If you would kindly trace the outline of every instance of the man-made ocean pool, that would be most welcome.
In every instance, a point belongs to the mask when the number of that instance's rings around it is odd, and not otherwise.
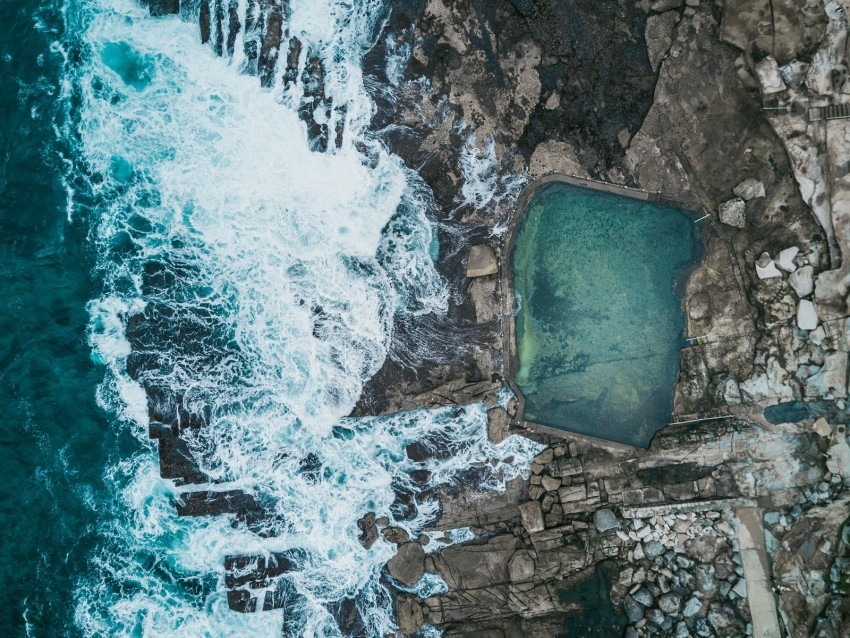
[[[669,422],[684,336],[684,316],[676,284],[698,258],[697,235],[692,213],[660,204],[554,182],[542,187],[531,197],[521,219],[512,254],[513,284],[516,306],[516,340],[517,360],[513,362],[513,378],[525,399],[524,420],[636,446],[647,446],[655,432]]]

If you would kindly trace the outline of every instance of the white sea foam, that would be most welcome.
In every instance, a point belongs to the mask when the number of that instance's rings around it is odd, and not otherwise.
[[[365,383],[387,356],[395,313],[444,313],[447,295],[429,254],[432,237],[426,202],[407,169],[364,133],[373,107],[363,86],[359,62],[384,14],[380,3],[339,0],[293,0],[290,30],[323,55],[328,72],[327,91],[348,109],[347,138],[337,153],[311,153],[303,124],[282,92],[263,90],[256,78],[237,73],[241,60],[220,59],[198,41],[197,27],[174,18],[153,19],[133,0],[86,0],[68,17],[84,48],[83,61],[68,67],[81,102],[74,133],[90,194],[82,211],[91,210],[105,291],[89,305],[92,357],[109,369],[98,399],[139,436],[139,454],[115,464],[106,477],[116,496],[103,513],[106,544],[93,558],[93,571],[80,585],[76,618],[84,635],[205,636],[280,636],[282,625],[294,636],[337,636],[339,631],[325,604],[355,595],[369,635],[384,636],[394,628],[389,596],[378,577],[395,548],[381,540],[367,552],[358,542],[355,521],[368,510],[387,516],[416,536],[436,513],[436,503],[420,501],[414,518],[396,521],[391,511],[397,488],[420,494],[408,473],[418,468],[431,471],[428,488],[451,482],[474,462],[514,458],[516,463],[487,465],[480,478],[483,488],[501,489],[506,481],[524,472],[537,444],[513,436],[498,447],[486,440],[486,413],[481,405],[360,420],[346,419]],[[262,538],[227,518],[178,519],[173,504],[183,490],[160,478],[153,447],[146,437],[147,413],[143,389],[126,372],[130,343],[124,334],[127,318],[148,304],[168,307],[176,323],[193,320],[206,340],[189,347],[167,333],[155,353],[160,370],[146,374],[210,409],[210,423],[193,434],[192,445],[205,451],[203,469],[218,483],[213,489],[243,489],[270,506],[283,531],[273,538]],[[287,613],[237,614],[227,610],[222,573],[225,555],[275,552],[302,549],[308,558],[290,578],[300,600]],[[142,267],[150,261],[177,264],[178,281],[164,290],[147,290],[142,283]],[[456,451],[450,459],[414,463],[405,456],[405,446],[424,437]],[[323,463],[319,480],[304,478],[298,464],[310,452]],[[415,589],[423,594],[440,590],[437,581],[425,579]],[[355,140],[369,149],[369,161],[355,148]]]
[[[499,204],[512,205],[519,193],[527,182],[527,176],[523,174],[512,174],[500,171],[494,138],[488,138],[480,143],[475,133],[468,136],[460,157],[460,166],[463,177],[461,191],[462,201],[459,207],[468,205],[478,209],[497,209]]]

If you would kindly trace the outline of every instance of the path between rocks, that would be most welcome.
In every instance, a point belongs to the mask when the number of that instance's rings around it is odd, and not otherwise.
[[[735,510],[736,515],[740,553],[745,575],[747,593],[753,625],[754,638],[781,638],[775,601],[768,574],[768,564],[765,547],[760,509],[752,507],[742,507]]]

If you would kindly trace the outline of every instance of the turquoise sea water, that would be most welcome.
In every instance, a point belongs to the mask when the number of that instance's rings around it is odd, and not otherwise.
[[[103,375],[91,361],[85,335],[88,318],[85,307],[97,286],[89,275],[94,260],[83,223],[68,223],[59,142],[53,127],[61,113],[59,97],[63,59],[51,46],[61,34],[62,21],[57,8],[30,0],[0,3],[0,251],[0,411],[0,631],[3,637],[73,635],[75,583],[87,567],[90,549],[98,543],[95,503],[104,503],[103,472],[109,457],[119,453],[119,438],[95,403],[95,390]]]
[[[684,316],[674,285],[678,274],[696,259],[696,231],[689,214],[676,209],[608,193],[553,183],[536,192],[525,211],[512,256],[514,288],[518,303],[517,330],[518,364],[514,379],[526,399],[524,419],[626,444],[647,446],[654,432],[669,422],[683,336]]]

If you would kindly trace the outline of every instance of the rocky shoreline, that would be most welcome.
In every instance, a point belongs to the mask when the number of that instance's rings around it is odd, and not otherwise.
[[[396,339],[420,341],[418,361],[390,359],[366,387],[354,415],[482,402],[488,411],[488,434],[495,444],[515,433],[545,444],[526,479],[516,479],[500,494],[454,489],[435,494],[443,509],[431,532],[469,529],[472,539],[440,548],[387,523],[387,512],[365,513],[359,524],[364,548],[380,542],[398,546],[398,553],[387,565],[387,581],[410,585],[425,573],[440,575],[448,590],[421,600],[398,589],[397,612],[401,635],[417,635],[425,625],[436,625],[449,637],[555,637],[593,611],[567,594],[600,578],[619,631],[625,636],[842,636],[850,619],[850,540],[848,522],[850,466],[846,419],[810,414],[781,423],[765,417],[765,408],[791,402],[830,402],[843,415],[848,392],[850,234],[847,183],[850,136],[846,0],[644,0],[634,3],[549,0],[418,0],[392,3],[392,14],[364,64],[377,89],[373,130],[428,184],[438,208],[439,270],[451,289],[448,316],[439,322],[397,320]],[[530,425],[516,418],[516,400],[503,405],[499,393],[509,382],[510,294],[501,271],[508,267],[508,229],[522,209],[515,203],[524,184],[555,174],[602,181],[692,203],[705,211],[705,255],[684,288],[689,346],[683,351],[672,420],[682,421],[659,432],[648,449],[639,450]],[[201,2],[201,38],[226,55],[235,28],[251,29],[250,71],[265,82],[276,65],[287,65],[286,79],[306,85],[301,113],[317,151],[337,146],[344,116],[324,96],[321,64],[307,52],[308,66],[299,70],[300,44],[281,29],[287,2],[251,1],[253,22],[234,25],[220,0]],[[153,437],[159,439],[163,476],[201,484],[179,434],[186,428],[203,427],[203,416],[184,411],[181,397],[160,397],[149,387]],[[280,600],[253,597],[283,571],[289,557],[232,557],[227,566],[231,608],[247,611],[278,607]],[[262,528],[262,509],[237,492],[219,504],[200,494],[185,515],[230,511],[251,513],[250,522]],[[411,54],[400,78],[387,76],[388,54],[407,49]],[[148,0],[153,14],[184,12],[178,0]],[[341,607],[336,613],[349,635],[358,635],[356,613]]]
[[[478,252],[468,270],[457,262],[457,244],[443,246],[463,301],[454,310],[479,336],[452,364],[429,363],[404,379],[385,368],[366,391],[394,398],[372,404],[379,413],[484,400],[509,378],[504,369],[510,329],[504,301],[511,295],[497,269],[505,267],[509,250],[493,227],[522,212],[510,196],[478,208],[462,205],[462,155],[472,134],[481,154],[492,141],[499,179],[493,181],[495,193],[523,170],[531,181],[557,172],[656,192],[696,203],[707,213],[704,259],[688,279],[685,294],[690,346],[683,350],[673,418],[686,422],[661,431],[648,450],[629,450],[516,421],[512,408],[490,407],[490,437],[497,442],[513,432],[547,443],[526,484],[510,486],[503,496],[444,497],[439,529],[471,526],[477,539],[411,559],[444,579],[450,591],[423,601],[402,594],[398,603],[400,630],[411,635],[428,623],[444,628],[447,636],[554,636],[582,614],[561,595],[591,577],[602,563],[613,575],[609,599],[625,615],[625,635],[716,636],[743,635],[839,636],[848,617],[847,585],[838,577],[847,567],[847,492],[850,484],[844,423],[811,417],[776,425],[764,418],[764,408],[788,401],[827,400],[841,406],[847,395],[846,280],[842,182],[848,120],[811,121],[813,109],[844,102],[846,22],[840,3],[735,1],[663,0],[600,9],[613,12],[613,34],[570,2],[445,2],[430,0],[413,13],[400,7],[388,35],[411,46],[412,58],[393,115],[383,117],[408,125],[405,133],[388,135],[388,145],[419,170],[453,225],[465,227],[465,244]],[[742,517],[765,525],[763,559],[776,595],[750,592],[741,549]],[[609,39],[610,51],[581,50],[582,40],[557,15],[578,18],[587,32]],[[823,519],[832,521],[817,544],[801,543],[800,531]],[[639,68],[642,79],[613,87],[612,73]],[[600,98],[600,93],[630,95],[630,104]],[[806,577],[820,583],[815,591],[801,584]],[[575,112],[595,101],[598,113]],[[482,251],[495,263],[481,269]],[[457,283],[459,270],[471,276]]]

